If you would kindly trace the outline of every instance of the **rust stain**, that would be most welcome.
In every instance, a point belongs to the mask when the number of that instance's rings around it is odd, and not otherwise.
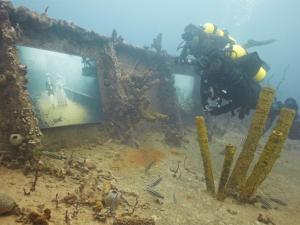
[[[183,154],[183,153],[178,151],[174,149],[171,149],[170,152],[172,155],[178,156]]]
[[[125,151],[122,157],[123,159],[131,164],[137,165],[140,166],[147,166],[150,162],[154,161],[159,162],[164,158],[165,158],[165,154],[158,150],[154,149],[140,149],[138,150],[133,150]]]

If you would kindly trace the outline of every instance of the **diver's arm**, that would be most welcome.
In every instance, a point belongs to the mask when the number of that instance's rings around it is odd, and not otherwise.
[[[179,57],[180,61],[180,62],[184,62],[189,54],[188,51],[189,53],[189,48],[187,44],[187,42],[182,48],[182,50]]]
[[[253,48],[251,47],[261,46],[268,45],[276,41],[275,39],[265,40],[261,41],[257,41],[252,39],[250,39],[247,41],[248,42],[242,45],[245,49]]]

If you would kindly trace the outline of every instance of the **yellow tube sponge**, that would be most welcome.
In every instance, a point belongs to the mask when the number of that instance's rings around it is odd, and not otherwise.
[[[206,183],[207,191],[214,195],[215,192],[215,188],[213,174],[211,157],[210,155],[208,143],[207,129],[205,123],[204,117],[200,116],[196,116],[196,125],[198,133],[198,137],[201,154],[202,157]]]
[[[289,131],[292,125],[296,114],[295,110],[286,108],[282,108],[280,112],[280,114],[277,122],[276,127],[275,129],[282,132],[283,134],[283,138],[285,139],[288,137]]]
[[[243,185],[246,179],[247,172],[252,161],[259,141],[262,135],[265,128],[265,124],[269,114],[275,92],[275,90],[271,88],[263,88],[260,94],[256,108],[249,131],[241,152],[230,177],[227,185],[228,191],[233,193],[238,192]]]
[[[230,171],[232,164],[235,152],[236,152],[236,147],[230,144],[228,145],[227,145],[225,150],[225,154],[222,171],[219,183],[217,197],[218,200],[223,201],[226,197],[226,184],[228,180],[230,173]]]
[[[284,143],[283,133],[277,130],[273,130],[272,134],[271,134],[265,147],[260,157],[251,174],[247,180],[241,192],[241,193],[240,197],[241,201],[246,201],[255,193],[257,189],[265,179],[270,172],[274,164],[279,157]]]
[[[282,108],[280,112],[279,118],[277,122],[276,127],[273,131],[257,163],[254,168],[252,173],[249,177],[241,193],[240,197],[242,201],[247,201],[256,191],[259,186],[265,179],[270,172],[272,168],[276,161],[279,157],[283,147],[286,139],[287,139],[290,128],[294,120],[296,114],[294,110],[286,108]]]

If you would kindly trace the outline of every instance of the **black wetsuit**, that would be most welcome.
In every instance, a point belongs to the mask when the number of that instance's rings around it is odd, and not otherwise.
[[[207,60],[209,63],[203,70],[203,74],[201,78],[201,95],[202,105],[206,108],[208,104],[208,99],[214,100],[219,99],[219,106],[211,108],[210,112],[213,115],[218,115],[239,109],[239,117],[242,118],[249,113],[250,109],[254,109],[258,99],[261,88],[257,82],[253,80],[253,67],[249,66],[246,62],[250,63],[256,67],[261,66],[261,62],[257,59],[254,65],[253,61],[254,56],[250,54],[244,57],[239,61],[234,61],[222,51],[217,51],[209,56]],[[222,105],[223,100],[228,102]]]

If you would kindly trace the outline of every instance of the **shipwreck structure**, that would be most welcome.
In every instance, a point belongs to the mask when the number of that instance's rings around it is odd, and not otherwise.
[[[102,36],[92,31],[88,31],[75,25],[71,22],[49,18],[46,13],[40,14],[31,11],[24,7],[15,8],[9,1],[0,1],[0,100],[1,104],[0,113],[0,148],[5,151],[14,150],[14,157],[22,160],[31,159],[33,150],[39,146],[42,142],[46,145],[75,145],[97,139],[101,130],[112,137],[131,144],[135,143],[134,134],[139,128],[141,121],[149,121],[155,125],[157,129],[164,133],[166,143],[180,145],[183,137],[182,120],[182,115],[177,99],[173,75],[174,71],[185,72],[192,74],[192,70],[174,64],[174,59],[164,51],[157,51],[136,47],[125,43],[119,38]],[[62,127],[49,129],[41,131],[35,114],[27,88],[26,65],[22,65],[18,57],[17,45],[26,46],[65,53],[93,59],[96,63],[99,79],[99,85],[101,93],[101,99],[105,119],[102,123],[77,126],[75,130],[71,127]]]

